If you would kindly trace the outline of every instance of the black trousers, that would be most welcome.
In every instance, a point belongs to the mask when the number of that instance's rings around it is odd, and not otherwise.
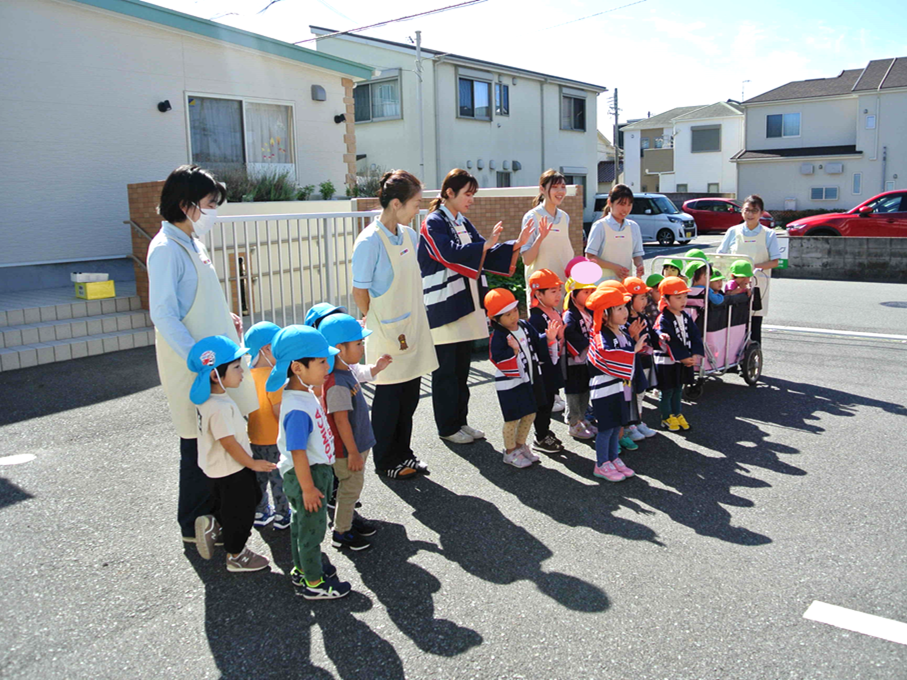
[[[534,389],[537,405],[537,411],[534,423],[537,441],[540,441],[550,433],[550,424],[554,400],[557,390],[551,390],[544,386],[543,381],[537,379],[534,384]]]
[[[195,537],[195,519],[201,515],[214,514],[215,506],[210,480],[204,473],[198,465],[198,455],[197,440],[180,438],[180,457],[178,503],[178,520],[184,537]]]
[[[226,552],[236,555],[242,551],[251,534],[256,508],[262,496],[255,472],[249,468],[245,468],[225,477],[211,479],[211,483],[216,511],[215,515],[220,523]]]
[[[764,317],[760,316],[752,316],[751,335],[751,341],[757,342],[761,344],[762,340],[762,323]]]
[[[432,397],[435,420],[439,436],[451,436],[467,423],[469,395],[468,380],[473,342],[469,341],[435,346],[439,366],[432,374]]]
[[[372,425],[376,440],[373,450],[373,454],[376,470],[382,472],[396,467],[414,454],[410,446],[412,438],[413,418],[419,400],[421,381],[421,376],[407,382],[390,385],[376,385],[372,407]]]

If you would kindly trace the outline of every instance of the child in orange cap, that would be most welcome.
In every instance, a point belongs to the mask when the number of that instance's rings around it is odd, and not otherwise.
[[[566,349],[566,373],[565,390],[567,405],[567,417],[570,436],[579,439],[592,439],[598,430],[585,418],[590,404],[589,373],[587,362],[588,349],[592,331],[592,316],[585,306],[585,301],[596,288],[595,284],[586,284],[578,282],[572,278],[568,278],[565,287],[567,295],[564,304],[564,334]]]
[[[526,321],[520,319],[517,300],[511,291],[499,287],[488,292],[484,299],[492,330],[489,345],[490,358],[495,367],[495,384],[504,420],[503,434],[504,442],[503,462],[524,469],[540,459],[525,445],[540,404],[547,397],[543,374],[544,366],[550,365],[556,354],[556,338],[559,327],[554,323],[550,324],[545,335],[541,334]]]
[[[540,334],[547,335],[550,326],[555,325],[557,332],[554,341],[556,345],[552,351],[553,363],[542,366],[545,390],[544,403],[540,402],[535,422],[536,437],[532,447],[536,450],[545,453],[558,453],[564,449],[563,444],[550,429],[551,415],[557,392],[563,387],[565,367],[563,363],[565,352],[564,327],[560,311],[562,282],[556,273],[548,269],[539,269],[530,276],[529,283],[531,306],[529,322]]]
[[[628,320],[625,327],[627,333],[636,341],[641,336],[647,337],[647,347],[636,356],[633,386],[634,398],[631,402],[631,411],[630,424],[626,429],[625,436],[636,442],[656,435],[657,433],[646,425],[643,419],[644,399],[646,391],[655,386],[657,380],[654,374],[653,348],[658,345],[658,339],[654,331],[654,323],[650,322],[645,313],[648,297],[649,288],[640,277],[627,277],[623,283],[631,297]]]
[[[680,277],[667,277],[658,286],[665,302],[665,308],[656,320],[655,331],[661,341],[654,354],[657,378],[661,392],[660,407],[663,427],[671,431],[688,430],[690,426],[681,412],[681,401],[683,386],[695,382],[694,357],[705,355],[700,331],[689,314],[684,311],[690,290]]]
[[[634,343],[621,329],[628,316],[627,304],[632,296],[602,282],[586,301],[586,307],[593,312],[593,332],[588,355],[591,397],[593,408],[598,424],[598,432],[596,436],[596,463],[593,475],[616,483],[634,475],[634,471],[627,467],[620,458],[620,433],[629,416],[629,406],[636,353],[645,349],[646,339],[643,335]]]

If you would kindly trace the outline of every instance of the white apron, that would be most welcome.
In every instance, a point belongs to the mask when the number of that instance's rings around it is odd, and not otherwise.
[[[753,264],[758,264],[770,260],[767,244],[767,235],[764,228],[760,224],[760,228],[754,235],[745,235],[746,224],[736,227],[737,231],[736,237],[732,247],[733,254],[741,254],[753,258]],[[771,270],[754,271],[757,286],[760,290],[762,310],[754,312],[754,316],[765,316],[768,310],[769,288],[771,277]]]
[[[632,229],[625,221],[621,231],[614,231],[608,223],[603,219],[603,227],[604,235],[602,247],[598,256],[601,260],[621,264],[630,270],[630,276],[635,274],[633,263],[633,236]],[[602,277],[598,283],[607,280],[622,280],[615,271],[602,267]]]
[[[177,243],[187,251],[196,269],[198,283],[195,298],[186,316],[181,320],[195,341],[214,335],[223,335],[236,342],[240,342],[215,269],[203,245],[196,240],[200,253],[196,252],[175,238],[172,242]],[[189,392],[196,375],[188,369],[186,361],[168,344],[159,331],[155,330],[155,342],[157,361],[161,383],[167,397],[173,422],[179,436],[186,439],[197,439],[197,407],[189,400]],[[227,393],[239,407],[242,414],[246,415],[258,409],[259,405],[253,381],[249,372],[247,355],[243,360],[247,375],[239,387],[228,389]]]
[[[562,218],[558,224],[552,226],[551,230],[545,240],[540,245],[537,256],[533,263],[525,265],[525,276],[527,283],[532,273],[541,269],[549,269],[555,273],[561,278],[565,278],[565,267],[574,256],[574,252],[569,235],[569,219]],[[542,206],[541,210],[532,210],[534,223],[538,229],[541,217],[547,217],[551,222],[552,218],[549,213]]]
[[[373,332],[365,341],[366,362],[374,365],[383,354],[389,354],[394,361],[375,377],[374,384],[399,384],[433,372],[438,366],[436,354],[422,294],[422,280],[416,252],[407,233],[403,233],[403,242],[400,246],[393,245],[381,229],[377,228],[377,232],[388,254],[394,274],[390,288],[380,296],[371,298],[365,327]],[[401,224],[398,229],[406,229]]]
[[[489,338],[489,332],[485,314],[479,300],[478,279],[467,278],[467,285],[469,286],[474,306],[473,312],[452,322],[430,330],[435,345],[451,344]],[[455,228],[461,245],[472,244],[472,238],[464,225],[455,224]],[[485,273],[479,272],[485,286]]]

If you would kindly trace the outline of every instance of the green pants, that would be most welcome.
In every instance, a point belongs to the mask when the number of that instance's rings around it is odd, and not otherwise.
[[[316,583],[322,579],[321,544],[324,538],[327,526],[326,502],[330,499],[333,488],[333,468],[328,464],[315,464],[310,467],[314,485],[324,496],[321,501],[321,507],[315,512],[306,512],[303,503],[303,493],[294,469],[288,470],[283,479],[284,491],[292,509],[291,530],[291,549],[294,566],[303,573],[309,582]]]

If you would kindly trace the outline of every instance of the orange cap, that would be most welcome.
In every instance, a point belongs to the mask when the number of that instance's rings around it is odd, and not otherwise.
[[[607,287],[618,290],[625,295],[630,295],[630,293],[626,286],[621,282],[617,280],[607,280],[599,284]]]
[[[602,317],[604,310],[625,304],[631,300],[632,296],[620,290],[614,285],[607,284],[616,284],[622,286],[619,282],[611,281],[607,281],[600,284],[589,296],[586,301],[586,308],[594,312],[594,321],[593,325],[596,333],[600,331],[602,323]]]
[[[510,290],[502,288],[496,288],[487,292],[484,298],[484,303],[489,319],[509,311],[517,306],[517,301],[514,295]]]
[[[544,289],[553,288],[561,286],[563,282],[561,281],[556,273],[549,269],[541,269],[534,272],[529,279],[530,289],[533,291]]]
[[[667,277],[659,284],[658,289],[662,295],[677,295],[689,293],[691,289],[686,284],[680,277],[670,276],[672,277]]]
[[[647,293],[650,289],[641,278],[635,277],[629,277],[624,280],[623,284],[631,295],[638,295]]]

